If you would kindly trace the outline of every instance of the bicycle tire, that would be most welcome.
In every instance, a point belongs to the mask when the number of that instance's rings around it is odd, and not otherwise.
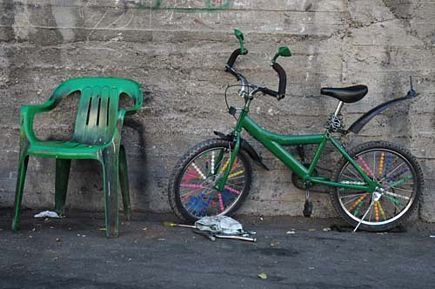
[[[407,149],[400,145],[384,141],[362,143],[348,152],[360,165],[369,176],[380,181],[384,191],[380,196],[373,193],[356,192],[348,189],[337,188],[330,194],[332,203],[337,212],[342,218],[355,227],[361,222],[360,229],[367,231],[387,231],[392,229],[407,220],[417,208],[424,186],[424,178],[422,170],[416,159]],[[362,182],[362,178],[358,178],[355,170],[349,162],[343,158],[339,164],[335,173],[335,182],[350,181]]]
[[[186,221],[193,222],[204,216],[229,215],[233,214],[242,204],[248,195],[251,186],[252,178],[252,166],[245,152],[240,151],[231,172],[233,177],[230,176],[223,192],[219,192],[213,188],[213,180],[216,180],[217,170],[221,170],[220,175],[224,169],[221,166],[227,158],[225,156],[233,146],[232,142],[221,139],[210,139],[200,143],[189,150],[178,162],[174,168],[169,180],[168,191],[168,197],[171,208],[175,215],[179,218]],[[219,163],[213,164],[215,156],[212,152],[221,151],[223,155]],[[208,160],[203,163],[201,158],[209,153],[214,156],[210,158],[210,162],[207,166]],[[241,177],[243,181],[243,185],[231,183]],[[198,191],[193,190],[189,193],[184,190],[186,188],[197,188]],[[242,169],[234,172],[235,166],[242,166]],[[228,187],[230,182],[233,187]],[[196,160],[199,164],[194,164]],[[212,172],[216,167],[216,172]]]

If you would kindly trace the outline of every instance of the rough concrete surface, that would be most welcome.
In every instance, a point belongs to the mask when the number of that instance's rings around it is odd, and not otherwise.
[[[336,219],[310,219],[295,217],[240,218],[245,228],[256,231],[257,243],[218,239],[212,242],[186,228],[168,228],[161,226],[163,220],[173,220],[173,215],[138,215],[135,221],[123,223],[120,236],[116,239],[106,239],[100,229],[103,225],[103,217],[95,213],[72,212],[67,218],[59,220],[36,220],[30,217],[33,212],[24,213],[22,230],[17,234],[7,230],[11,220],[4,212],[0,213],[0,237],[0,289],[47,289],[54,288],[73,289],[200,288],[298,288],[302,289],[349,288],[367,289],[376,288],[434,288],[435,278],[435,266],[433,262],[435,239],[429,237],[435,228],[434,224],[410,227],[408,232],[393,232],[377,234],[362,232],[352,233]],[[267,280],[259,279],[258,274],[265,274]]]
[[[319,96],[321,86],[340,86],[362,83],[369,85],[369,95],[357,104],[346,105],[344,109],[345,121],[348,125],[373,106],[390,99],[404,95],[408,89],[408,76],[413,75],[419,96],[415,100],[397,107],[378,117],[358,135],[346,141],[351,145],[364,141],[381,139],[404,143],[417,156],[424,169],[426,186],[419,214],[423,220],[435,222],[435,111],[435,2],[430,0],[365,0],[299,1],[197,0],[193,1],[159,0],[110,1],[96,0],[0,0],[0,120],[1,126],[0,149],[0,207],[9,207],[13,204],[17,164],[19,107],[23,104],[43,102],[61,81],[74,76],[107,75],[132,78],[143,84],[147,99],[141,111],[125,123],[124,138],[127,147],[133,207],[137,210],[160,212],[169,210],[166,194],[168,176],[179,157],[198,141],[212,137],[212,130],[229,131],[233,122],[224,105],[223,94],[226,84],[234,84],[234,79],[222,71],[230,52],[238,46],[231,32],[237,27],[244,31],[249,55],[239,60],[238,66],[253,81],[274,87],[277,83],[276,75],[267,64],[278,46],[288,45],[294,53],[294,57],[280,60],[288,75],[287,98],[279,102],[267,97],[254,101],[253,116],[262,126],[284,133],[307,133],[321,131],[326,118],[337,103],[331,98]],[[254,213],[268,215],[301,215],[305,194],[291,185],[289,172],[259,145],[255,144],[272,171],[266,172],[256,167],[254,185],[248,200],[241,209],[241,213]],[[102,192],[101,175],[95,162],[73,162],[67,203],[68,207],[89,210],[102,210]],[[31,158],[24,198],[24,206],[34,208],[51,207],[54,200],[54,160]],[[38,117],[35,129],[42,139],[71,132],[74,102],[73,98],[62,106],[64,110]],[[327,195],[314,196],[315,206],[314,215],[320,217],[335,216]],[[322,161],[327,173],[334,168],[333,156]]]

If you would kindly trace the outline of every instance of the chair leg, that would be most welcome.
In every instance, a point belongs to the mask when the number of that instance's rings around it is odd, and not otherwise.
[[[126,155],[125,149],[124,146],[120,146],[119,161],[119,174],[121,190],[122,197],[123,203],[124,214],[127,220],[131,220],[131,205],[129,189],[128,170]]]
[[[18,171],[16,190],[14,210],[14,214],[12,224],[12,230],[14,231],[18,231],[20,226],[20,220],[21,206],[25,181],[26,173],[28,164],[29,156],[25,156],[21,155],[19,160]]]
[[[106,237],[117,237],[119,234],[119,210],[118,195],[120,190],[119,177],[119,165],[118,154],[112,149],[107,149],[103,151],[103,159],[101,163],[102,164],[103,176],[104,201],[105,205],[105,215]]]
[[[64,211],[67,191],[69,175],[70,170],[71,160],[69,159],[56,159],[56,166],[55,189],[55,210],[60,216],[64,216]]]

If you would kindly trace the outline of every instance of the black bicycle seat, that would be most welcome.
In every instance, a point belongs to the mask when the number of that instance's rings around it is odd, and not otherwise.
[[[328,88],[330,87],[321,88],[321,94],[324,95],[330,96],[335,98],[346,103],[352,103],[356,102],[360,100],[366,95],[368,91],[368,87],[365,85],[357,85],[348,87],[340,88]]]

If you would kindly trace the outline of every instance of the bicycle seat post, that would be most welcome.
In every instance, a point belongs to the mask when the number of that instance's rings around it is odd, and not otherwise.
[[[334,116],[337,117],[340,113],[341,110],[343,106],[343,101],[339,101],[339,102],[336,109],[334,113]]]
[[[329,132],[336,132],[345,133],[344,126],[342,118],[341,111],[342,108],[344,103],[343,101],[339,101],[334,113],[331,113],[328,120],[325,125],[325,127],[328,131]]]

